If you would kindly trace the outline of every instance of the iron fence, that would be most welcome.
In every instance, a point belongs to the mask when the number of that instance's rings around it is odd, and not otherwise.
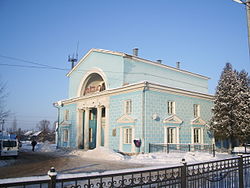
[[[181,165],[173,167],[150,168],[126,170],[115,171],[111,172],[83,174],[57,174],[53,168],[49,171],[48,176],[34,177],[25,178],[5,179],[0,180],[0,187],[34,187],[66,188],[68,187],[73,188],[92,188],[98,187],[103,188],[110,187],[114,188],[135,187],[141,187],[145,188],[152,187],[186,188],[245,188],[250,187],[250,161],[250,155],[242,157],[242,155],[238,157],[233,157],[228,159],[212,161],[203,163],[187,164],[183,160]]]
[[[149,151],[150,153],[155,152],[164,152],[168,153],[172,151],[180,151],[184,152],[197,151],[203,151],[211,153],[215,155],[215,146],[213,143],[212,145],[206,144],[169,144],[171,143],[164,144],[160,143],[152,144],[150,142],[149,147]]]

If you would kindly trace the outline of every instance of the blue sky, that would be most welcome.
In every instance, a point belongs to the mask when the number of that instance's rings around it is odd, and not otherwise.
[[[211,0],[207,1],[191,0],[180,0],[176,1],[170,0],[108,0],[104,1],[50,0],[27,1],[11,0],[0,0],[0,80],[6,82],[9,95],[6,101],[6,107],[11,110],[11,115],[5,125],[11,125],[15,116],[17,120],[17,125],[23,129],[35,127],[40,120],[47,119],[52,122],[56,120],[57,111],[51,104],[56,101],[67,98],[68,80],[66,76],[67,71],[61,70],[24,67],[22,66],[37,66],[23,62],[10,59],[10,57],[61,68],[70,69],[70,65],[67,61],[67,56],[76,50],[77,41],[79,41],[79,57],[82,57],[91,47],[123,52],[131,54],[134,47],[139,47],[139,57],[151,60],[162,59],[164,64],[175,66],[176,61],[180,61],[182,69],[201,74],[210,77],[209,86],[209,93],[214,94],[219,77],[226,62],[230,62],[236,70],[244,69],[250,73],[250,65],[248,47],[246,14],[245,7],[230,0]],[[20,67],[11,65],[22,65]]]

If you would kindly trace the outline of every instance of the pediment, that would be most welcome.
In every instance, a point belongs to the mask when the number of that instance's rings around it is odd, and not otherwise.
[[[206,123],[202,118],[198,117],[196,118],[192,120],[191,119],[191,124],[196,125],[205,125]]]
[[[172,115],[168,117],[163,120],[163,123],[167,123],[180,124],[183,122],[179,117],[175,115]]]
[[[125,115],[121,116],[118,120],[117,118],[117,123],[134,123],[136,120],[133,118],[127,115]]]

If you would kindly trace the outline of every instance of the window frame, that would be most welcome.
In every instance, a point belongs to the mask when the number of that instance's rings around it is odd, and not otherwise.
[[[174,115],[175,113],[175,101],[170,101],[170,99],[167,103],[167,113],[170,115]]]
[[[200,117],[200,105],[198,104],[193,104],[193,112],[194,118]]]
[[[123,131],[123,144],[132,144],[132,128],[131,127],[129,128],[124,128]]]
[[[64,121],[69,121],[69,110],[67,108],[64,112]]]
[[[193,143],[196,144],[201,144],[202,143],[201,140],[201,128],[193,128]]]
[[[127,114],[128,115],[132,113],[132,101],[130,98],[129,100],[125,100],[124,103],[124,114]]]

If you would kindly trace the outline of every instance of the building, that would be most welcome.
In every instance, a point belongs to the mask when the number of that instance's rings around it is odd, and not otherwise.
[[[208,77],[186,71],[181,69],[178,62],[176,68],[162,64],[159,60],[155,62],[137,57],[138,49],[134,49],[133,55],[129,55],[124,53],[98,49],[91,49],[67,75],[69,79],[69,99],[58,101],[56,104],[59,113],[58,117],[59,121],[57,142],[58,147],[65,147],[89,149],[93,149],[99,146],[107,147],[119,151],[129,153],[133,153],[138,151],[133,141],[136,140],[141,140],[140,152],[148,152],[149,148],[149,143],[185,143],[202,144],[211,143],[212,139],[207,126],[211,116],[211,109],[213,105],[213,96],[208,94]]]

